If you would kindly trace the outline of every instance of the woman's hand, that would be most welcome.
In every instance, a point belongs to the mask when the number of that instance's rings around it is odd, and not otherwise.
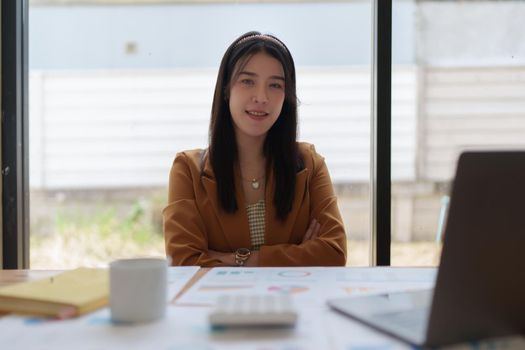
[[[235,252],[221,252],[213,250],[208,250],[208,254],[210,258],[215,259],[220,261],[224,264],[228,266],[238,266],[235,262]],[[314,218],[311,222],[305,234],[301,243],[303,243],[309,240],[317,238],[319,235],[321,224]],[[250,256],[246,262],[244,266],[249,267],[254,267],[258,266],[258,251],[252,251]]]
[[[234,253],[228,253],[211,250],[208,250],[208,254],[210,258],[218,260],[225,264],[229,266],[236,266],[235,262]]]
[[[319,235],[321,225],[314,217],[311,222],[303,238],[302,243],[303,243],[309,240],[317,238]]]

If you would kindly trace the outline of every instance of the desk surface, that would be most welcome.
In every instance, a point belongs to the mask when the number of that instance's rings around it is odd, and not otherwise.
[[[109,310],[105,308],[77,319],[61,321],[51,320],[39,320],[34,318],[12,315],[0,317],[0,349],[9,348],[16,342],[17,349],[31,348],[46,349],[164,349],[168,350],[241,349],[295,350],[304,349],[342,349],[355,350],[359,349],[382,350],[409,349],[409,347],[330,310],[325,303],[325,298],[333,297],[334,293],[367,293],[375,286],[398,289],[404,286],[413,287],[418,285],[427,288],[433,284],[435,268],[288,268],[284,269],[258,268],[230,268],[226,269],[200,269],[182,289],[169,307],[165,319],[152,323],[131,325],[113,324],[110,319]],[[203,305],[214,301],[212,295],[239,287],[245,288],[250,282],[254,292],[284,292],[291,293],[299,313],[299,322],[294,329],[249,329],[235,330],[210,328],[207,319],[210,308]],[[15,270],[0,271],[0,286],[13,283],[48,277],[61,271]],[[520,337],[517,348],[525,348],[525,342]],[[463,349],[471,349],[478,344],[467,344]],[[287,283],[281,283],[280,278],[286,279]],[[505,345],[502,349],[513,349]]]

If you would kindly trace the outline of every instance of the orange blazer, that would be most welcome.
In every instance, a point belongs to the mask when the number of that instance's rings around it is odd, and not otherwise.
[[[165,241],[167,255],[171,257],[173,265],[195,265],[207,267],[224,266],[220,261],[212,258],[208,254],[208,249],[223,252],[233,252],[240,247],[251,248],[251,243],[248,220],[242,188],[239,170],[235,170],[235,184],[238,209],[234,214],[227,213],[221,208],[218,201],[216,183],[209,160],[203,156],[203,150],[193,150],[178,153],[170,171],[168,204],[163,211]],[[346,236],[327,167],[323,157],[316,153],[313,145],[299,142],[299,150],[303,157],[305,168],[297,173],[294,204],[285,222],[277,220],[273,203],[274,181],[272,173],[268,178],[265,191],[265,243],[259,250],[259,266],[344,266],[346,261]],[[301,243],[308,226],[314,217],[321,225],[318,238]]]

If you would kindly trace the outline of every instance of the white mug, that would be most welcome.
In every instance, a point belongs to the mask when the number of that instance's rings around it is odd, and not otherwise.
[[[110,265],[110,303],[111,319],[116,322],[144,322],[153,321],[158,319],[164,317],[167,305],[167,269],[168,263],[166,259],[156,258],[138,258],[134,259],[125,259],[113,261]]]

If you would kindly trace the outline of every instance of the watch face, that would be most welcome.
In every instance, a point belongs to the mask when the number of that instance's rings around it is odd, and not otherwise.
[[[236,252],[238,256],[242,257],[249,256],[251,252],[250,251],[249,249],[245,248],[239,248]]]

